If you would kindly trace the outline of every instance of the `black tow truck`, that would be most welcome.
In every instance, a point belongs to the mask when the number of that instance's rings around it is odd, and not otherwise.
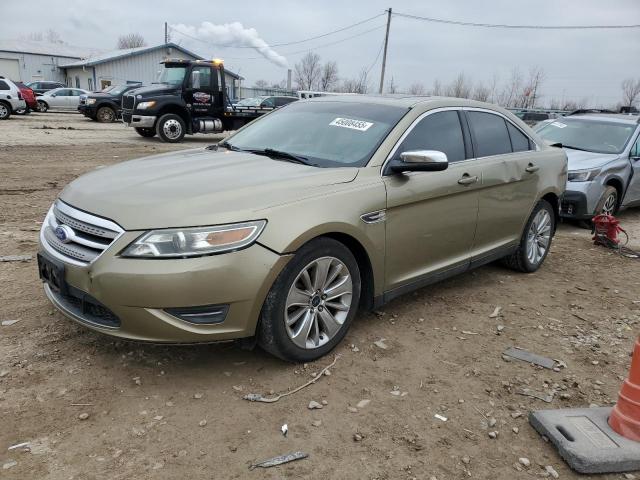
[[[225,82],[224,63],[220,60],[200,60],[168,59],[160,63],[162,67],[156,83],[129,92],[122,97],[122,119],[126,126],[135,128],[136,132],[143,137],[153,137],[157,134],[164,142],[175,143],[182,141],[185,134],[208,133],[217,133],[238,129],[261,115],[273,110],[274,108],[234,107],[228,97]]]
[[[141,87],[141,83],[130,83],[128,84],[110,86],[99,92],[94,92],[80,96],[78,111],[90,119],[103,123],[110,123],[116,121],[121,115],[121,108],[122,98],[125,93],[134,89]]]

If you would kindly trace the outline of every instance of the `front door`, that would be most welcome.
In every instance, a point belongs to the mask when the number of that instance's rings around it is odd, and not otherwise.
[[[631,163],[632,171],[632,175],[624,198],[623,205],[628,206],[640,206],[640,135],[631,148],[629,155],[629,159]]]
[[[447,170],[439,172],[415,172],[385,176],[384,181],[387,189],[385,291],[400,290],[405,286],[427,283],[439,273],[454,269],[465,270],[470,262],[470,252],[475,234],[478,210],[478,194],[481,183],[481,170],[468,158],[470,153],[466,147],[459,112],[452,109],[426,112],[408,131],[391,156],[396,159],[403,151],[420,150],[437,150],[445,153],[450,163]]]
[[[500,252],[501,247],[508,248],[518,242],[527,219],[537,201],[540,163],[534,144],[522,131],[502,116],[489,111],[465,109],[474,145],[475,162],[482,168],[482,188],[479,197],[478,227],[473,252],[474,259],[480,259],[486,255]]]
[[[211,111],[213,102],[213,85],[211,67],[206,65],[194,66],[191,71],[188,81],[188,86],[185,90],[185,101],[193,117],[204,117],[209,115]]]

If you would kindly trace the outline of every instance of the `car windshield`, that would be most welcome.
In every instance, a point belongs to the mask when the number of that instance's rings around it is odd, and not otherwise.
[[[183,81],[186,71],[186,66],[176,65],[168,65],[164,64],[158,75],[157,83],[163,83],[173,85],[181,85]]]
[[[635,129],[635,125],[603,120],[591,120],[566,117],[547,123],[536,132],[549,143],[560,143],[566,147],[598,153],[621,153]]]
[[[227,145],[231,148],[245,150],[262,150],[269,149],[305,158],[308,162],[321,167],[345,167],[364,166],[390,131],[407,112],[407,108],[369,103],[318,101],[305,101],[291,103],[255,121],[228,139]]]
[[[236,105],[239,106],[248,106],[246,107],[253,106],[260,106],[260,105],[263,100],[263,98],[257,97],[253,97],[251,98],[247,98],[239,101]]]
[[[118,85],[116,86],[115,86],[108,92],[112,95],[119,95],[128,87],[125,85]]]
[[[112,90],[117,87],[115,86],[110,85],[101,90],[102,93],[106,93],[112,91]]]

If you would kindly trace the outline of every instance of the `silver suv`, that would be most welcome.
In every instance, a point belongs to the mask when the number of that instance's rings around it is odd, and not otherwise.
[[[567,153],[569,170],[566,191],[563,197],[561,216],[581,220],[588,220],[600,213],[614,214],[621,208],[640,205],[640,116],[604,113],[572,114],[549,122],[536,128],[538,134],[550,144],[561,143]]]
[[[12,112],[18,110],[26,108],[26,103],[21,94],[17,85],[10,80],[0,76],[0,120],[4,120],[9,118]]]

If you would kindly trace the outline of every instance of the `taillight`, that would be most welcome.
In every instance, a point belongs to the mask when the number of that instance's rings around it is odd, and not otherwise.
[[[23,99],[22,95],[20,91],[18,91],[18,100],[23,100]]]

